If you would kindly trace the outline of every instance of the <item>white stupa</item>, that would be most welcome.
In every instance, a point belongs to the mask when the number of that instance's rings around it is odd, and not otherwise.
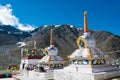
[[[77,41],[78,49],[75,50],[69,57],[71,64],[67,66],[62,69],[56,69],[57,68],[61,68],[61,64],[62,66],[64,63],[63,59],[57,55],[58,51],[57,47],[54,46],[53,34],[53,30],[51,30],[50,43],[50,47],[47,47],[46,50],[49,53],[45,56],[39,61],[38,62],[45,67],[47,66],[50,69],[54,69],[56,70],[48,70],[48,72],[40,73],[42,72],[29,71],[29,76],[32,78],[37,78],[39,80],[104,80],[115,77],[120,76],[120,70],[116,68],[106,64],[107,62],[107,55],[106,55],[103,53],[97,48],[96,47],[96,40],[93,35],[92,36],[88,28],[87,16],[87,12],[85,12],[84,15],[84,31],[83,35],[78,37]]]
[[[58,48],[54,46],[53,32],[53,29],[51,29],[50,36],[50,47],[48,47],[44,50],[46,50],[48,54],[45,55],[47,56],[45,56],[39,61],[40,65],[43,65],[45,67],[43,68],[54,69],[63,68],[64,63],[63,59],[59,56],[58,55]]]
[[[69,56],[67,57],[69,58],[71,63],[69,64],[71,65],[67,66],[62,70],[58,70],[54,72],[55,76],[54,74],[56,80],[104,80],[107,79],[118,76],[120,76],[120,70],[116,68],[106,64],[107,62],[107,55],[103,54],[97,47],[96,49],[96,40],[94,36],[92,35],[91,34],[88,28],[87,16],[87,12],[84,12],[84,31],[83,35],[78,37],[77,41],[78,49],[77,49]],[[60,75],[62,76],[62,79],[61,78],[61,77],[58,76]]]
[[[77,69],[81,71],[79,72],[87,73],[100,72],[104,71],[108,71],[112,69],[111,67],[107,67],[109,66],[105,63],[108,61],[106,61],[107,59],[107,55],[103,54],[97,47],[96,49],[96,40],[94,36],[89,32],[87,18],[87,12],[85,12],[84,15],[84,33],[83,35],[78,37],[77,41],[78,49],[75,50],[69,57],[71,62],[71,66],[75,66],[79,68]],[[113,69],[115,69],[114,67]]]

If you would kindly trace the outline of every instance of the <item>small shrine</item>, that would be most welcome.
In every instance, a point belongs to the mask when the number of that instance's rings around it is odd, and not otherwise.
[[[59,56],[58,55],[58,48],[54,46],[54,40],[53,36],[54,32],[53,34],[53,29],[51,29],[50,36],[50,46],[45,49],[47,53],[39,62],[40,65],[47,69],[59,69],[63,68],[64,63],[63,59]]]
[[[38,62],[44,55],[45,54],[44,49],[37,49],[36,45],[36,41],[34,39],[34,48],[32,50],[24,48],[21,49],[21,59],[20,70],[29,69],[29,70],[33,70],[34,66],[35,68],[36,66],[38,63]]]

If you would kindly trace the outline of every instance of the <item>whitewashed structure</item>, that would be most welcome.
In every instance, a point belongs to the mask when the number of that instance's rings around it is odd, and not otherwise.
[[[63,69],[64,70],[58,70],[54,71],[54,76],[55,80],[103,80],[118,76],[120,76],[120,70],[116,68],[106,64],[107,60],[107,55],[106,55],[103,53],[97,48],[96,47],[96,40],[93,35],[92,36],[88,28],[87,16],[87,12],[84,12],[84,31],[83,35],[78,37],[77,41],[78,49],[77,49],[69,56],[68,57],[70,60],[71,64]],[[62,77],[62,79],[58,76],[61,75]],[[66,78],[69,77],[71,78]]]
[[[87,12],[85,12],[84,15],[84,33],[83,35],[78,37],[77,41],[78,49],[77,49],[69,56],[68,56],[70,59],[71,63],[69,67],[69,69],[71,65],[72,69],[74,69],[78,68],[78,72],[79,71],[83,73],[90,73],[99,72],[113,70],[116,68],[107,67],[109,66],[106,64],[107,60],[106,62],[107,58],[107,55],[103,54],[97,47],[96,49],[96,40],[94,36],[89,32],[87,20]],[[73,65],[74,67],[74,68],[72,67]]]
[[[36,66],[37,65],[39,60],[43,57],[42,55],[38,54],[40,50],[36,48],[36,41],[34,41],[34,46],[33,50],[23,49],[22,47],[21,52],[21,60],[20,69],[21,71],[26,69],[33,70],[34,66]]]
[[[87,12],[84,12],[84,31],[83,35],[78,37],[77,41],[78,49],[77,49],[70,55],[68,57],[70,60],[70,65],[65,67],[62,69],[57,69],[50,71],[52,70],[42,73],[37,72],[33,71],[30,71],[29,73],[29,77],[33,78],[33,77],[37,79],[35,80],[104,80],[115,77],[120,76],[120,70],[116,68],[106,64],[107,60],[107,55],[106,55],[103,53],[97,48],[96,47],[96,40],[93,35],[92,36],[88,28],[87,16]],[[60,63],[63,63],[63,59],[57,56],[58,49],[53,45],[53,40],[50,41],[52,41],[50,47],[47,48],[48,52],[49,53],[38,62],[43,63],[44,63],[49,65],[59,63],[59,62],[57,61],[61,61]],[[55,58],[51,56],[55,56],[57,58]],[[53,66],[49,67],[50,68]],[[52,34],[52,31],[51,32]]]
[[[63,68],[64,62],[64,60],[59,56],[58,55],[58,48],[54,46],[54,42],[53,33],[53,29],[51,29],[50,36],[50,47],[48,47],[44,50],[46,50],[48,54],[45,54],[47,55],[43,57],[39,62],[39,64],[43,66],[44,68],[53,69],[59,69]]]

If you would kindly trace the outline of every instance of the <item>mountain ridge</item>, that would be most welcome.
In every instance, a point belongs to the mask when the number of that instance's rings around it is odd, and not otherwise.
[[[18,29],[15,28],[15,27],[8,25],[0,25],[0,39],[1,37],[0,42],[0,46],[5,45],[9,45],[14,44],[19,41],[26,38],[27,37],[31,36],[31,34],[29,34],[29,32],[22,31]],[[8,42],[7,43],[7,41],[8,41]]]
[[[78,48],[76,43],[76,39],[83,34],[83,29],[75,27],[76,26],[70,27],[72,25],[65,24],[63,25],[58,26],[60,27],[55,27],[55,25],[48,25],[48,27],[45,26],[44,28],[44,26],[37,29],[37,31],[32,39],[34,39],[37,41],[37,45],[38,45],[40,49],[40,47],[44,47],[44,48],[48,46],[49,46],[49,40],[50,36],[49,38],[50,29],[53,29],[54,30],[55,46],[56,46],[61,50],[59,50],[60,52],[58,53],[69,53],[68,55],[72,53],[74,50]],[[116,51],[120,50],[120,46],[117,44],[120,44],[120,37],[113,34],[109,32],[104,31],[90,30],[91,34],[91,35],[95,36],[96,40],[97,38],[97,43],[96,41],[97,45],[96,46],[102,50],[102,52],[107,54],[107,52],[115,52],[113,53],[116,55],[119,54],[114,51]],[[114,58],[118,57],[119,56],[114,56],[113,54],[111,54]],[[29,42],[29,39],[26,40]],[[66,48],[61,48],[64,47]],[[112,43],[113,42],[115,43]],[[63,44],[65,45],[62,45]]]
[[[18,48],[18,45],[16,43],[21,41],[26,43],[26,48],[31,49],[33,49],[33,41],[36,40],[37,44],[37,48],[45,48],[49,46],[50,44],[50,29],[52,29],[54,30],[54,34],[55,46],[58,47],[59,53],[58,51],[58,55],[59,55],[65,59],[63,60],[68,60],[67,56],[71,54],[72,54],[73,51],[78,48],[77,44],[76,43],[77,38],[83,34],[83,28],[79,28],[72,25],[66,24],[62,24],[64,25],[55,26],[57,25],[48,25],[44,26],[44,25],[37,28],[33,31],[29,32],[26,33],[30,35],[29,36],[25,36],[25,38],[23,33],[22,35],[23,37],[18,38],[18,35],[17,38],[13,35],[11,35],[7,33],[3,34],[5,33],[0,34],[0,46],[0,50],[4,52],[1,52],[0,53],[5,54],[5,56],[8,56],[11,51],[12,55],[13,63],[19,64],[20,62],[20,49],[22,48]],[[109,55],[109,57],[116,59],[120,58],[120,51],[119,53],[120,48],[119,43],[120,45],[120,36],[112,34],[112,33],[104,31],[90,30],[91,34],[91,35],[95,36],[96,40],[97,40],[96,45],[97,43],[96,47],[98,48],[104,53]],[[7,34],[8,38],[12,38],[10,39],[8,39],[5,37]],[[5,61],[7,65],[9,59]],[[5,52],[2,50],[8,50],[8,52]],[[6,45],[5,41],[9,41],[8,42]],[[1,35],[5,34],[4,35],[2,38]],[[4,58],[3,56],[3,59],[1,58],[2,61]],[[20,33],[19,35],[21,35]],[[1,62],[0,64],[2,64]],[[117,51],[119,52],[116,52]]]

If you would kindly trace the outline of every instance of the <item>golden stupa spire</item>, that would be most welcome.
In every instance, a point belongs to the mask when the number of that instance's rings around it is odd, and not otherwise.
[[[53,34],[53,29],[51,29],[50,36],[50,45],[54,45],[54,41]]]
[[[84,15],[84,32],[89,32],[88,26],[87,13],[85,10]]]

